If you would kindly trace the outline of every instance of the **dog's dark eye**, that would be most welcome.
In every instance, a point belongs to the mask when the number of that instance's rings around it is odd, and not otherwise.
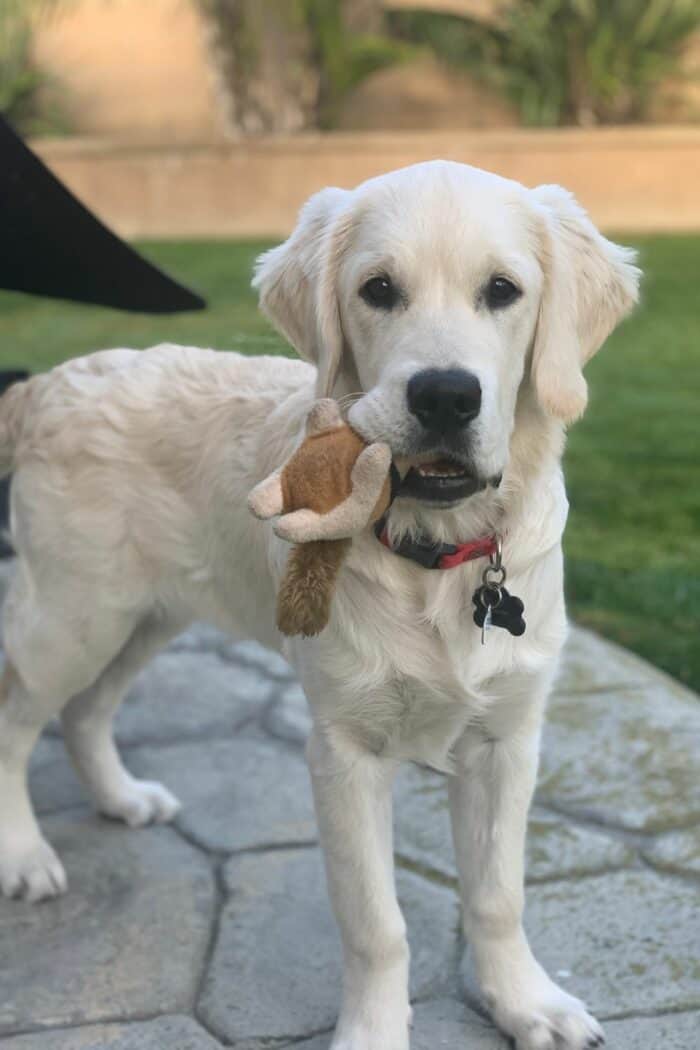
[[[508,279],[501,276],[493,276],[489,282],[486,292],[486,297],[488,305],[490,309],[497,309],[505,307],[509,305],[517,299],[522,294],[519,288]]]
[[[387,276],[377,276],[368,280],[360,289],[360,295],[370,306],[387,310],[391,310],[399,298],[399,292]]]

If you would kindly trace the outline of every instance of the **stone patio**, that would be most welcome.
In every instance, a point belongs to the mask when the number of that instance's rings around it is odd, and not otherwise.
[[[143,674],[119,717],[118,733],[128,765],[136,774],[163,780],[185,803],[174,826],[134,831],[91,814],[54,727],[44,736],[34,757],[30,785],[44,828],[66,863],[71,887],[66,897],[38,906],[0,900],[0,1047],[5,1050],[209,1050],[217,1048],[327,1050],[339,997],[340,949],[328,907],[303,754],[308,719],[301,692],[284,661],[251,643],[237,643],[199,625],[175,641]],[[643,662],[583,630],[574,630],[550,712],[539,786],[529,837],[527,926],[538,956],[560,983],[585,1000],[606,1026],[609,1046],[623,1050],[696,1050],[700,1043],[700,700]],[[413,1050],[506,1050],[508,1044],[479,1013],[459,935],[459,911],[443,778],[409,767],[397,786],[396,842],[399,892],[406,913],[412,950]]]

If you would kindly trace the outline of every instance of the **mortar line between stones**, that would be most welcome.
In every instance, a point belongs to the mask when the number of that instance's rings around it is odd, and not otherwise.
[[[642,1020],[672,1016],[695,1015],[698,1011],[699,1006],[687,1005],[642,1011],[638,1010],[609,1014],[604,1014],[597,1010],[597,1016],[602,1023],[610,1023],[637,1019]],[[456,999],[479,1017],[487,1021],[496,1029],[497,1027],[487,1009],[476,995],[470,993],[469,988],[462,988],[462,994]],[[437,1002],[446,997],[430,994],[412,999],[411,1000],[412,1005],[423,1005],[433,1002]]]
[[[634,693],[640,690],[648,687],[648,682],[644,681],[636,682],[623,681],[623,682],[596,686],[585,688],[581,687],[577,688],[557,688],[556,683],[552,689],[550,696],[575,697],[616,695],[620,693]]]
[[[229,852],[227,859],[235,859],[242,856],[253,855],[284,851],[297,850],[306,850],[318,847],[318,838],[305,840],[292,840],[284,842],[268,844],[263,844],[256,846],[246,847]]]
[[[459,892],[459,885],[457,877],[448,875],[440,870],[432,868],[403,854],[399,851],[395,851],[394,855],[396,864],[400,868],[439,886]]]
[[[697,814],[690,817],[685,821],[681,821],[675,822],[661,829],[654,830],[646,833],[649,838],[658,838],[669,834],[673,832],[700,829],[700,818]]]
[[[638,848],[668,830],[683,830],[680,826],[675,825],[661,832],[630,829],[595,816],[589,813],[582,813],[568,808],[566,804],[554,799],[542,796],[537,792],[534,799],[534,804],[538,807],[547,811],[552,815],[563,818],[573,824],[582,828],[595,831],[610,838],[621,840]]]
[[[196,838],[186,829],[181,826],[176,819],[170,826],[186,843],[212,860],[226,862],[231,859],[252,854],[260,854],[297,849],[308,849],[316,847],[318,843],[318,839],[302,840],[293,840],[276,843],[265,843],[253,846],[238,848],[232,850],[215,848],[206,846]]]
[[[224,1047],[243,1050],[252,1047],[259,1048],[263,1047],[267,1050],[284,1050],[288,1047],[296,1046],[322,1035],[331,1035],[334,1031],[335,1026],[319,1028],[300,1035],[286,1035],[269,1037],[265,1036],[249,1036],[241,1040],[232,1040],[218,1033],[214,1030],[206,1028],[207,1032]]]
[[[331,1035],[334,1031],[335,1026],[325,1027],[297,1037],[279,1037],[280,1042],[274,1041],[270,1041],[270,1047],[275,1047],[279,1050],[284,1050],[284,1048],[298,1045],[306,1041],[326,1034]]]
[[[589,878],[632,870],[639,870],[642,865],[626,864],[606,864],[593,871],[575,871],[568,874],[556,874],[538,877],[526,877],[526,888],[557,883],[576,882],[584,878]],[[450,889],[459,894],[459,880],[457,876],[453,876],[415,860],[397,851],[395,855],[395,860],[398,867],[443,888]],[[635,858],[641,862],[642,858],[635,854]]]
[[[525,882],[526,890],[530,887],[546,886],[556,883],[575,883],[583,879],[616,874],[623,872],[637,871],[642,869],[635,863],[626,864],[622,863],[618,865],[612,864],[606,864],[592,871],[573,871],[567,874],[558,874],[536,877],[526,877]],[[635,860],[642,859],[635,856]]]
[[[610,1023],[629,1020],[658,1018],[669,1016],[695,1015],[698,1011],[699,1006],[687,1005],[642,1011],[638,1010],[605,1015],[598,1011],[597,1015],[602,1022]],[[486,1020],[495,1028],[496,1027],[487,1009],[476,996],[468,994],[468,989],[461,989],[462,993],[456,1000],[464,1005],[479,1017]],[[447,997],[432,994],[411,998],[411,1004],[418,1006],[438,1001]]]
[[[190,833],[180,826],[177,817],[168,826],[188,845],[199,853],[203,854],[215,867],[219,861],[226,861],[228,856],[225,852],[209,848],[205,846],[194,838]]]
[[[220,1038],[210,1027],[200,1014],[199,1008],[206,982],[219,939],[223,912],[227,897],[224,885],[223,874],[224,860],[220,859],[214,862],[213,876],[215,891],[215,909],[211,924],[208,942],[202,959],[200,975],[194,994],[192,1012],[195,1019],[209,1035],[221,1042]]]
[[[590,814],[581,813],[568,808],[566,804],[555,799],[544,798],[537,793],[534,802],[537,806],[550,812],[554,815],[562,817],[574,824],[632,844],[637,840],[638,847],[646,845],[651,841],[674,832],[693,830],[700,827],[700,819],[697,814],[691,816],[686,820],[679,820],[671,822],[662,828],[642,829],[630,829]]]
[[[130,1015],[126,1018],[122,1015],[112,1015],[98,1016],[89,1020],[72,1022],[58,1022],[45,1025],[26,1025],[0,1033],[0,1046],[7,1039],[28,1035],[79,1030],[100,1026],[117,1024],[122,1025],[133,1025],[152,1022],[162,1018],[176,1016],[188,1016],[194,1018],[192,1013],[183,1009],[174,1009],[170,1011]]]
[[[678,868],[657,863],[651,858],[641,854],[639,858],[641,870],[648,871],[654,874],[671,879],[675,879],[687,885],[690,885],[697,889],[700,878],[700,874],[695,872],[687,871]]]
[[[700,1007],[700,1001],[694,1005],[670,1006],[658,1009],[627,1011],[606,1015],[598,1012],[598,1018],[604,1024],[632,1020],[639,1020],[697,1014]]]

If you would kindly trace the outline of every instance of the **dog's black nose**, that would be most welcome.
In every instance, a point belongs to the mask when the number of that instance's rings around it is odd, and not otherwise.
[[[463,428],[479,414],[481,403],[481,388],[479,380],[474,374],[462,369],[428,369],[415,374],[409,381],[407,387],[407,397],[409,410],[427,430],[440,434],[446,434]]]

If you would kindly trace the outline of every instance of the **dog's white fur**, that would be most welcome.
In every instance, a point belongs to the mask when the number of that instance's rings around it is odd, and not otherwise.
[[[429,572],[386,551],[369,532],[356,540],[340,579],[330,625],[318,638],[284,645],[309,697],[314,723],[308,756],[332,902],[342,935],[345,963],[343,1001],[332,1050],[406,1050],[408,1045],[407,944],[393,885],[390,786],[399,763],[412,759],[447,771],[465,926],[482,994],[497,1024],[524,1050],[583,1050],[601,1031],[579,1002],[553,984],[533,958],[522,929],[524,836],[535,779],[544,706],[566,632],[560,541],[568,509],[559,465],[565,424],[581,414],[587,398],[581,368],[636,300],[639,275],[628,252],[603,239],[571,196],[557,187],[527,188],[463,165],[433,161],[371,180],[353,191],[326,190],[309,201],[290,240],[261,258],[256,278],[263,308],[309,363],[165,346],[143,352],[107,351],[68,363],[9,391],[0,402],[0,456],[14,473],[11,526],[19,563],[5,606],[6,672],[0,710],[0,885],[4,893],[37,900],[66,890],[64,868],[38,829],[25,786],[26,762],[43,724],[60,710],[68,749],[99,810],[135,825],[172,818],[179,803],[160,785],[136,780],[124,769],[112,739],[111,719],[135,674],[158,648],[196,617],[279,648],[272,607],[288,547],[245,509],[249,490],[288,457],[298,440],[315,393],[348,395],[349,419],[368,440],[387,440],[396,456],[411,456],[419,424],[406,409],[406,381],[424,367],[464,367],[479,375],[484,407],[469,431],[473,464],[485,477],[503,472],[502,484],[446,509],[398,499],[391,512],[391,533],[421,529],[442,540],[461,540],[501,532],[511,589],[525,601],[528,632],[520,639],[494,629],[483,647],[471,617],[471,597],[484,566],[478,561],[447,572]],[[357,293],[363,281],[387,271],[403,290],[402,304],[393,311],[374,311]],[[500,312],[487,308],[482,289],[494,273],[508,276],[523,294]]]

